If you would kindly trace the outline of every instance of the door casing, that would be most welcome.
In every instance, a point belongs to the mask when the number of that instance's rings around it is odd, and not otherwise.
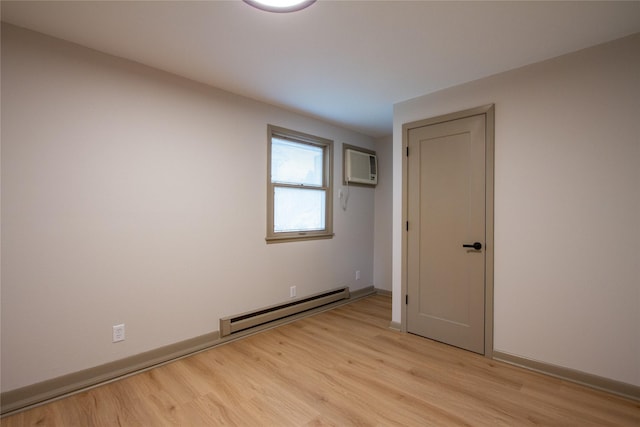
[[[403,154],[402,169],[403,182],[402,187],[402,210],[403,226],[407,223],[408,213],[408,167],[407,152],[409,144],[409,131],[413,129],[454,120],[480,115],[485,115],[485,139],[486,143],[485,152],[485,229],[486,233],[485,240],[485,330],[484,339],[485,357],[492,358],[493,350],[493,327],[494,261],[494,150],[495,145],[494,138],[495,132],[494,127],[495,109],[494,104],[479,107],[421,120],[403,124],[402,133]],[[402,293],[401,316],[401,330],[407,333],[407,315],[406,296],[408,292],[408,242],[406,228],[402,235],[402,278],[401,289]]]

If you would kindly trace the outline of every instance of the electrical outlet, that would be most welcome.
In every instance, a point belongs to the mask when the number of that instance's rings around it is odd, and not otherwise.
[[[355,272],[355,280],[360,280],[360,271],[358,270],[356,271]]]
[[[292,298],[296,297],[296,286],[291,286],[290,289],[290,297]]]
[[[113,328],[113,343],[119,342],[125,340],[125,326],[124,324],[120,324],[118,325],[114,325]]]

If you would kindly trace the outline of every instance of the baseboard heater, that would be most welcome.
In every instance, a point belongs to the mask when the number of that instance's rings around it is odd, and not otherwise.
[[[251,328],[280,320],[342,300],[350,297],[349,287],[345,287],[316,294],[311,296],[261,309],[256,310],[241,314],[220,319],[220,337],[227,336]]]

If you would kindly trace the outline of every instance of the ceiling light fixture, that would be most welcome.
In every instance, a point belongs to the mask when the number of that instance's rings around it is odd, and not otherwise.
[[[252,6],[265,11],[281,13],[292,12],[301,10],[313,4],[316,0],[242,0],[246,3]]]

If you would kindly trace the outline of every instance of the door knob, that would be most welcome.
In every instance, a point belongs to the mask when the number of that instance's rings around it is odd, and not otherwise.
[[[482,244],[479,242],[475,242],[472,244],[463,244],[463,247],[468,248],[472,248],[476,250],[480,250],[482,248]]]

